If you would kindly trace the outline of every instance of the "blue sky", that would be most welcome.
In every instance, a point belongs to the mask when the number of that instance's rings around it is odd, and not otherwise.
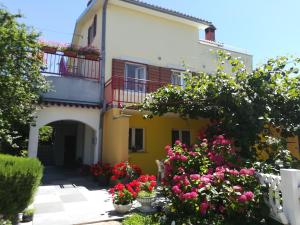
[[[264,62],[266,58],[281,55],[291,54],[300,56],[300,15],[299,11],[300,7],[300,0],[194,0],[144,0],[144,1],[190,14],[213,22],[218,29],[216,35],[218,41],[247,50],[254,56],[254,64],[256,65]],[[33,26],[43,33],[44,39],[63,42],[70,42],[74,28],[75,22],[86,6],[87,0],[47,0],[43,1],[37,0],[0,0],[0,4],[4,5],[10,12],[16,12],[20,11],[25,17],[22,21],[29,25]]]

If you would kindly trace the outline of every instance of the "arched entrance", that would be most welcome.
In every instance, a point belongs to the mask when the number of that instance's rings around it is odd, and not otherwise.
[[[90,164],[94,163],[94,156],[95,142],[96,138],[94,129],[84,123],[70,120],[64,120],[62,121],[56,121],[51,123],[44,126],[39,129],[39,141],[37,154],[37,158],[41,161],[44,166],[63,166],[66,168],[74,168],[78,167],[83,164]]]
[[[61,165],[70,166],[78,161],[82,161],[83,164],[89,164],[97,162],[99,159],[99,143],[98,139],[99,133],[99,126],[100,110],[93,108],[74,107],[68,106],[47,106],[37,111],[35,123],[30,127],[29,142],[28,148],[30,157],[38,157],[46,164]],[[46,125],[53,127],[53,140],[50,146],[44,147],[39,144],[39,129]]]

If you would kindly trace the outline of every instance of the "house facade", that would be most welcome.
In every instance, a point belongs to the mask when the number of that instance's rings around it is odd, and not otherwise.
[[[245,52],[216,42],[215,37],[216,28],[212,23],[195,17],[135,0],[92,0],[76,22],[72,44],[78,46],[93,46],[101,50],[101,60],[95,61],[76,59],[67,70],[72,72],[63,75],[61,65],[57,74],[49,72],[46,77],[52,81],[55,91],[43,95],[45,106],[37,112],[36,125],[31,127],[29,145],[29,154],[33,157],[38,156],[38,129],[42,126],[48,124],[55,126],[57,131],[55,141],[56,146],[51,156],[58,166],[70,159],[74,160],[78,158],[86,165],[100,160],[104,162],[117,163],[126,160],[136,163],[147,173],[155,173],[156,169],[155,160],[164,158],[164,145],[171,144],[178,139],[188,144],[195,143],[199,130],[207,126],[209,122],[203,119],[195,120],[185,120],[174,114],[169,114],[149,120],[144,120],[141,113],[134,109],[133,105],[141,103],[147,94],[167,84],[184,85],[181,73],[186,69],[211,73],[215,71],[217,64],[216,50],[223,50],[242,59],[248,70],[252,70],[252,56]],[[68,148],[73,149],[72,158],[68,152]],[[69,141],[72,132],[75,139]],[[201,35],[206,36],[204,40],[199,39]],[[46,70],[52,70],[49,65]],[[63,59],[58,59],[60,64]]]

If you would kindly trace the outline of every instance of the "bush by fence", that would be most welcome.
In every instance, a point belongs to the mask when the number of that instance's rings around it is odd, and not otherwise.
[[[0,213],[6,217],[12,216],[16,214],[23,211],[31,202],[33,198],[35,192],[41,180],[43,171],[43,167],[37,159],[16,157],[13,156],[0,154]]]

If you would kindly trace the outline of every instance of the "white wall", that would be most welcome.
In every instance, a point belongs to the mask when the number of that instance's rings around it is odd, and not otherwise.
[[[64,106],[45,106],[36,112],[36,116],[35,125],[31,126],[30,129],[29,140],[29,144],[28,148],[30,157],[37,157],[38,143],[38,131],[41,127],[50,123],[58,121],[67,120],[77,121],[83,123],[86,125],[83,131],[87,131],[86,127],[88,127],[88,133],[94,133],[92,137],[95,137],[93,146],[90,148],[93,153],[94,157],[92,158],[94,162],[98,161],[99,153],[99,143],[98,138],[99,132],[100,110],[98,109],[87,108]],[[64,146],[60,144],[62,142],[61,138],[63,138],[63,133],[58,133],[57,137],[58,139],[58,145]],[[64,158],[60,155],[56,157],[61,159],[58,163]],[[88,139],[89,135],[83,135]],[[84,147],[86,147],[86,141],[83,142],[85,143]],[[60,150],[58,154],[64,151]]]

